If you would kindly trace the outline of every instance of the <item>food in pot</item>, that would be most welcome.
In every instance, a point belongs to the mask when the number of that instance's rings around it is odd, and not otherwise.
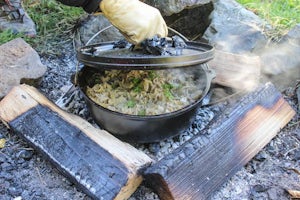
[[[108,70],[95,73],[92,78],[95,84],[91,87],[87,87],[86,93],[88,97],[101,106],[110,110],[125,114],[136,115],[159,115],[175,111],[187,106],[196,101],[201,97],[204,79],[203,80],[204,75],[199,74],[193,70],[172,69],[168,70],[133,70],[129,71],[121,70]]]

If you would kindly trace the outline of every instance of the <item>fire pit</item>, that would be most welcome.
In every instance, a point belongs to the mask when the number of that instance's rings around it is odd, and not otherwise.
[[[187,47],[182,50],[182,54],[178,56],[159,56],[147,55],[139,53],[132,53],[128,47],[114,49],[112,43],[105,43],[83,47],[78,54],[78,59],[85,65],[78,74],[78,84],[84,96],[91,113],[96,122],[104,129],[121,139],[130,142],[145,143],[159,141],[178,134],[189,126],[194,119],[197,110],[201,105],[202,100],[209,90],[211,81],[214,77],[214,73],[208,68],[207,61],[213,58],[213,47],[201,43],[189,42]],[[120,70],[124,71],[135,70],[153,71],[174,70],[178,71],[178,76],[182,76],[186,72],[193,72],[193,78],[197,84],[197,93],[200,93],[195,100],[180,108],[169,112],[152,114],[150,115],[133,113],[135,114],[126,113],[116,110],[111,109],[100,104],[92,98],[87,90],[94,86],[97,82],[94,75],[104,74],[106,70]]]

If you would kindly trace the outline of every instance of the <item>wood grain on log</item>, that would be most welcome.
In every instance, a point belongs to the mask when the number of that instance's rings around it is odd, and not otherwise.
[[[243,98],[236,104],[222,113],[222,115],[205,129],[202,134],[195,136],[158,162],[154,164],[145,171],[146,182],[157,192],[162,200],[196,200],[207,199],[227,180],[231,177],[239,170],[267,144],[279,131],[283,127],[291,120],[295,112],[285,100],[273,85],[269,83],[258,89]]]
[[[60,109],[34,88],[26,85],[22,85],[14,88],[0,103],[0,118],[8,124],[13,131],[17,133],[28,142],[48,159],[73,182],[86,193],[95,199],[127,199],[136,189],[142,181],[141,170],[153,161],[147,155],[128,144],[117,139],[105,131],[96,128],[81,118]]]
[[[261,59],[257,56],[251,56],[234,54],[218,50],[216,49],[214,59],[208,62],[209,66],[216,72],[216,77],[213,82],[221,85],[233,88],[239,90],[245,90],[250,91],[254,89],[258,86],[261,72]]]

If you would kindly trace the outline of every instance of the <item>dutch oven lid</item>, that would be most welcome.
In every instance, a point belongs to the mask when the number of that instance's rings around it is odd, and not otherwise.
[[[137,51],[131,51],[131,45],[129,44],[124,47],[120,48],[115,48],[115,42],[106,42],[85,46],[79,49],[77,53],[77,58],[82,64],[99,69],[138,70],[145,70],[160,69],[184,67],[205,63],[213,58],[214,52],[214,48],[210,45],[205,43],[188,41],[186,43],[186,47],[183,48],[180,55],[150,55]],[[170,48],[175,48],[172,50],[176,51],[175,47],[167,47]]]

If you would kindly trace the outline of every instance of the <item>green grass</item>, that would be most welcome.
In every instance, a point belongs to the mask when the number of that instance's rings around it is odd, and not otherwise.
[[[26,5],[27,9],[26,9],[28,13],[36,24],[39,35],[45,36],[49,35],[54,36],[60,33],[62,33],[70,29],[74,24],[83,12],[81,8],[72,7],[63,5],[53,0],[38,0],[38,2],[31,2],[27,0]]]
[[[248,9],[252,11],[259,16],[264,19],[270,24],[271,24],[274,29],[273,34],[279,36],[283,35],[297,24],[300,23],[300,0],[236,0]]]
[[[6,30],[0,33],[0,44],[2,44],[14,39],[19,37],[23,37],[23,34],[17,34],[17,35],[12,33],[10,30]]]
[[[54,0],[23,0],[24,7],[26,11],[30,16],[36,25],[37,33],[37,37],[33,38],[28,38],[21,34],[15,35],[8,31],[0,32],[0,44],[11,40],[18,37],[22,37],[24,40],[30,44],[37,50],[41,53],[48,53],[59,54],[58,49],[55,47],[64,40],[72,39],[72,30],[78,21],[85,13],[81,8],[66,6]]]

